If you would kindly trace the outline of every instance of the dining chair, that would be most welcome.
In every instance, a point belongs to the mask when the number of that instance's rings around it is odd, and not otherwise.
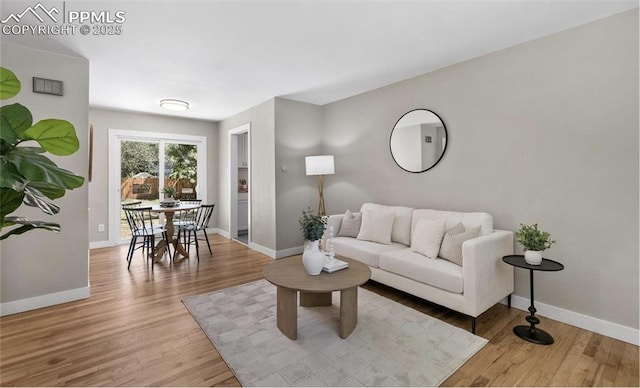
[[[132,235],[127,255],[128,267],[129,270],[134,250],[142,248],[143,256],[152,260],[152,270],[155,262],[153,255],[155,245],[155,239],[156,235],[161,235],[167,246],[167,251],[171,257],[170,248],[171,244],[168,237],[166,228],[163,226],[154,225],[151,211],[152,207],[128,206],[123,207]],[[141,242],[137,242],[139,238],[143,238]]]
[[[138,207],[142,205],[142,201],[134,201],[130,202],[123,203],[120,205],[124,208],[125,207]]]
[[[183,199],[182,198],[181,203],[188,204],[201,204],[202,200],[203,199]]]
[[[197,213],[197,209],[193,209],[185,210],[180,211],[174,216],[173,223],[175,227],[178,227],[185,224],[194,223],[196,218]],[[180,201],[181,204],[195,204],[200,205],[203,199],[185,199]]]
[[[210,243],[206,230],[214,210],[215,204],[209,204],[211,205],[204,204],[195,210],[197,211],[186,217],[191,217],[183,224],[178,227],[177,242],[182,237],[188,253],[190,250],[190,245],[194,244],[196,248],[196,254],[199,263],[199,240],[197,234],[198,231],[202,231],[208,247],[210,254],[212,254]],[[175,260],[176,252],[174,251],[173,259]]]

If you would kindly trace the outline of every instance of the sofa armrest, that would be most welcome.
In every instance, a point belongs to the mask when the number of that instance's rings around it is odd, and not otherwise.
[[[514,268],[502,261],[502,256],[513,254],[514,250],[514,232],[495,229],[493,233],[465,241],[462,245],[464,294],[466,300],[468,297],[476,317],[478,315],[514,291]]]
[[[333,232],[335,237],[340,229],[342,220],[343,218],[343,214],[339,214],[333,215],[326,216],[327,220],[326,227],[321,241],[322,247],[326,247],[326,240],[329,235],[329,226],[333,226]]]

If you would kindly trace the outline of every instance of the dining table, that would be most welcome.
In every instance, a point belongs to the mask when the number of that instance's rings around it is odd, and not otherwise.
[[[188,257],[189,254],[185,248],[175,236],[175,228],[173,222],[174,217],[177,212],[199,209],[201,204],[189,203],[181,203],[175,206],[171,206],[153,205],[150,211],[155,213],[164,214],[165,218],[165,227],[167,231],[167,235],[173,246],[175,251],[184,257]],[[168,247],[165,240],[160,240],[156,246],[154,252],[154,260],[158,260],[162,258]]]

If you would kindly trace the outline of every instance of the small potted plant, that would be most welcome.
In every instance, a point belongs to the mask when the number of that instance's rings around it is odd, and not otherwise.
[[[314,215],[312,210],[309,208],[302,211],[303,215],[299,220],[300,228],[303,234],[305,241],[305,247],[303,255],[303,264],[307,272],[311,275],[319,275],[325,262],[325,258],[324,253],[319,250],[319,241],[323,235],[326,223],[326,219],[323,217],[318,215]]]
[[[521,224],[515,235],[517,241],[525,247],[525,260],[528,264],[535,265],[540,265],[542,261],[542,251],[543,251],[551,247],[557,241],[550,239],[550,233],[538,229],[538,224],[529,225]]]
[[[160,204],[165,206],[170,207],[174,206],[176,201],[174,197],[176,193],[176,188],[173,186],[165,186],[162,190],[162,191],[164,195],[164,200]]]
[[[239,181],[239,185],[242,192],[246,192],[248,189],[247,180],[245,179],[240,179]]]

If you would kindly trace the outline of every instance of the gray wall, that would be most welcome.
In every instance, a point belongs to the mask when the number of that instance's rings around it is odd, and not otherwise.
[[[318,193],[315,176],[306,176],[305,167],[305,156],[320,154],[322,139],[322,111],[321,106],[279,98],[275,99],[275,148],[276,168],[277,250],[283,250],[289,248],[299,247],[303,245],[303,239],[298,223],[302,210],[308,207],[316,211],[318,206]],[[326,176],[325,181],[330,182],[333,176]],[[331,202],[331,198],[327,197],[324,202]],[[286,166],[286,171],[282,171],[282,166]]]
[[[229,143],[228,135],[229,131],[247,123],[251,123],[251,131],[250,135],[251,149],[250,161],[251,173],[250,180],[251,202],[251,238],[253,243],[272,250],[276,249],[275,148],[275,116],[274,112],[275,100],[271,99],[259,105],[219,122],[218,147],[218,171],[219,181],[216,225],[222,230],[229,232],[229,215],[230,211],[229,186]]]
[[[639,110],[638,11],[634,10],[585,25],[327,105],[323,107],[325,152],[336,156],[336,174],[326,186],[327,212],[336,213],[357,209],[366,201],[461,211],[487,211],[493,215],[496,228],[516,231],[519,223],[538,223],[559,242],[544,254],[565,264],[565,271],[536,275],[536,300],[548,304],[638,329],[639,310],[638,149]],[[389,134],[394,124],[405,112],[417,108],[431,109],[442,117],[449,135],[447,150],[439,165],[424,174],[406,173],[395,165],[389,152]],[[516,269],[516,294],[529,298],[528,273]]]
[[[61,207],[60,213],[49,217],[37,209],[23,206],[13,214],[33,219],[60,223],[62,229],[60,234],[39,230],[31,231],[23,235],[10,237],[0,243],[1,303],[17,301],[37,296],[80,289],[88,287],[88,187],[86,183],[81,187],[69,192],[54,202]],[[61,167],[86,177],[88,170],[88,121],[89,63],[86,59],[62,55],[6,44],[1,44],[2,56],[1,65],[13,71],[22,82],[22,91],[14,98],[2,101],[3,105],[17,102],[29,107],[35,122],[44,119],[53,118],[69,120],[74,126],[80,143],[79,151],[70,156],[58,157],[46,154]],[[31,88],[33,76],[64,81],[64,97],[32,93]],[[31,142],[25,145],[37,145]]]
[[[217,160],[215,155],[218,148],[217,139],[217,123],[206,121],[110,110],[91,108],[89,112],[89,122],[94,126],[94,141],[92,181],[89,185],[89,205],[90,209],[89,222],[89,234],[90,242],[100,242],[109,240],[108,232],[109,228],[108,194],[109,186],[108,147],[108,129],[116,129],[146,132],[173,133],[188,135],[203,136],[207,137],[207,196],[208,203],[215,203],[217,198],[218,171],[216,166]],[[98,232],[97,224],[105,224],[105,232]]]

